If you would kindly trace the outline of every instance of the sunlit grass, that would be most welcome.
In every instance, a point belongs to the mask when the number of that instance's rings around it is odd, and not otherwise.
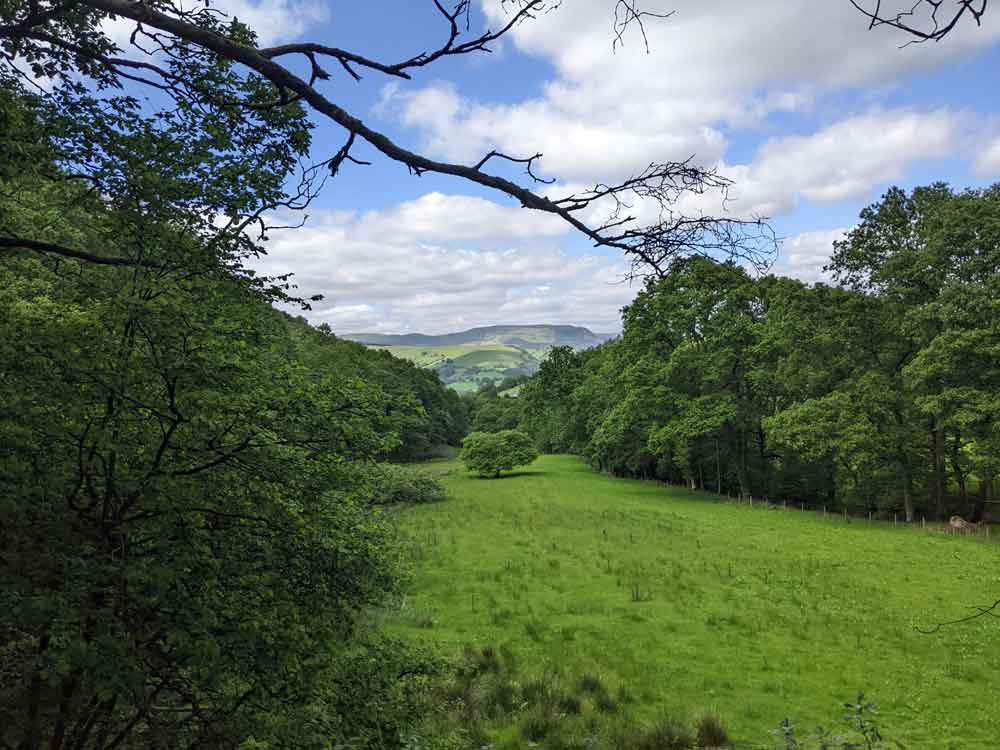
[[[1000,622],[987,618],[925,636],[915,628],[968,613],[970,605],[992,602],[1000,592],[1000,546],[913,529],[739,505],[652,483],[615,479],[597,474],[573,457],[547,456],[514,476],[487,481],[467,475],[457,463],[436,463],[454,497],[448,502],[409,509],[399,515],[414,568],[412,589],[390,623],[394,629],[452,656],[466,644],[508,646],[525,672],[555,669],[564,677],[590,674],[629,694],[628,720],[651,723],[663,716],[720,715],[732,736],[746,746],[769,741],[769,731],[787,717],[805,730],[839,721],[841,704],[863,689],[878,705],[886,736],[915,748],[995,748],[1000,746],[1000,681]],[[498,725],[490,729],[513,748],[518,743]]]

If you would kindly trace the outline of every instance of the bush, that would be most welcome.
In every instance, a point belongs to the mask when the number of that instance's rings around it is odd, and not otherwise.
[[[538,457],[538,452],[531,440],[526,434],[516,430],[506,430],[495,433],[477,432],[470,433],[465,439],[460,457],[470,471],[476,471],[480,476],[499,478],[502,471],[509,471],[515,467],[530,464]]]
[[[372,468],[370,474],[374,503],[388,505],[404,503],[414,504],[440,501],[446,499],[447,493],[442,484],[435,478],[427,473],[411,467],[387,463],[379,463]]]

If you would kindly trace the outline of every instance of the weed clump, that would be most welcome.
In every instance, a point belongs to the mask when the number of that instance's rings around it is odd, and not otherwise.
[[[576,695],[568,694],[559,699],[559,708],[562,713],[573,715],[579,715],[582,711],[582,702]]]
[[[715,714],[705,714],[699,718],[696,724],[696,732],[697,744],[699,748],[729,748],[732,743],[720,719]]]
[[[559,717],[546,706],[536,706],[529,710],[522,718],[520,724],[520,730],[523,737],[532,742],[540,742],[556,732],[559,726]]]
[[[603,713],[616,713],[618,710],[618,704],[606,691],[594,694],[594,702],[596,709]]]
[[[591,673],[586,673],[579,678],[579,689],[586,693],[594,694],[607,691],[602,679],[598,676]]]
[[[617,750],[690,750],[701,745],[696,745],[696,737],[685,724],[672,717],[667,717],[652,727],[642,730],[625,733],[620,733],[613,737],[613,747]]]

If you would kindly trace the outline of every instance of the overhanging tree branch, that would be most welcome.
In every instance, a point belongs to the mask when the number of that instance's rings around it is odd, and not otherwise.
[[[308,43],[258,49],[231,37],[209,21],[211,11],[190,11],[169,0],[154,5],[130,0],[78,0],[77,6],[136,23],[132,47],[142,50],[134,41],[137,34],[159,46],[162,55],[174,59],[188,45],[250,70],[279,92],[278,107],[299,101],[347,131],[347,143],[328,164],[334,175],[345,160],[358,161],[349,153],[356,140],[365,142],[387,158],[405,166],[412,175],[434,173],[456,177],[509,196],[527,208],[558,216],[599,246],[623,251],[637,265],[650,266],[655,274],[664,271],[675,258],[685,254],[724,255],[747,261],[756,268],[766,267],[777,244],[764,219],[687,215],[679,208],[682,195],[718,191],[724,193],[730,182],[711,170],[698,169],[690,160],[657,162],[621,182],[597,185],[591,190],[556,199],[532,187],[555,181],[538,177],[533,169],[541,154],[523,158],[493,150],[473,165],[436,160],[407,148],[353,114],[320,91],[316,85],[329,77],[316,58],[327,57],[336,60],[357,80],[359,68],[401,78],[444,57],[487,51],[489,44],[509,33],[520,23],[559,6],[559,0],[505,0],[515,8],[505,25],[463,41],[469,22],[470,0],[459,0],[449,9],[439,0],[430,0],[448,25],[447,39],[437,48],[394,63],[385,63],[335,47]],[[125,68],[156,74],[155,63],[111,54],[104,52],[81,54],[88,64],[101,66],[113,75],[122,76]],[[642,11],[634,0],[615,3],[614,46],[620,44],[626,28],[637,24],[645,40],[644,18],[669,16]],[[494,158],[525,165],[532,188],[484,168]],[[311,72],[307,81],[278,60],[294,53],[307,57]],[[221,105],[193,84],[187,85],[182,95],[211,107]],[[47,33],[48,41],[59,36],[54,31],[34,27],[7,35],[21,40]],[[175,72],[161,71],[170,92],[178,83]],[[656,216],[652,223],[640,224],[641,216]],[[146,51],[147,59],[157,51]]]
[[[88,252],[66,247],[61,245],[21,238],[0,237],[0,248],[9,250],[22,249],[46,254],[62,256],[100,265],[134,267],[161,268],[160,264],[148,260],[103,256]]]
[[[883,10],[883,0],[875,0],[874,5],[869,8],[864,6],[857,0],[849,0],[854,7],[869,19],[869,30],[883,25],[902,31],[914,37],[909,43],[919,43],[927,41],[940,41],[955,29],[964,18],[970,18],[977,26],[981,26],[983,17],[987,11],[988,0],[957,0],[947,6],[954,8],[950,15],[942,18],[940,14],[945,4],[944,0],[917,0],[907,8],[896,12]]]

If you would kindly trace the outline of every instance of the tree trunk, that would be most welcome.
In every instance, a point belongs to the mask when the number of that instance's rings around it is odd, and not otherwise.
[[[989,498],[992,481],[993,480],[981,477],[977,495],[974,504],[970,520],[975,523],[982,521],[985,514],[985,508]]]
[[[717,494],[722,494],[721,475],[720,452],[720,447],[718,437],[715,442],[716,466],[716,490]]]
[[[907,523],[912,523],[914,519],[913,492],[913,475],[912,466],[908,456],[903,453],[901,448],[900,462],[903,475],[903,493],[904,511]]]
[[[933,517],[938,520],[942,517],[944,506],[945,482],[944,452],[943,437],[933,416],[930,421],[930,445],[933,473]]]
[[[760,490],[763,498],[768,498],[772,495],[771,486],[771,478],[769,462],[767,455],[766,438],[762,425],[759,423],[756,431],[758,440],[759,456],[761,461],[762,483]]]
[[[964,513],[967,506],[968,500],[967,485],[965,472],[961,462],[961,438],[960,433],[956,432],[952,445],[951,458],[952,469],[958,486]]]
[[[740,497],[741,500],[749,495],[748,479],[746,467],[746,447],[745,438],[742,432],[739,432],[737,436],[739,443],[739,457],[737,477],[739,485]]]

